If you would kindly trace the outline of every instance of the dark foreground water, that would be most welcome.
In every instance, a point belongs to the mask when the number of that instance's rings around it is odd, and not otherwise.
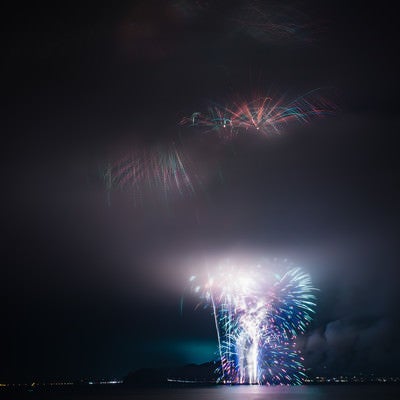
[[[263,399],[274,400],[349,400],[367,399],[386,400],[392,399],[400,400],[400,387],[394,386],[387,387],[379,386],[318,386],[276,387],[254,386],[239,386],[227,387],[216,386],[218,387],[204,388],[170,389],[157,391],[148,391],[133,393],[124,397],[107,398],[107,400],[128,400],[132,399],[139,400],[144,400],[148,399],[155,400],[230,400],[259,400]]]
[[[84,400],[205,400],[318,400],[363,400],[367,399],[380,400],[400,400],[400,385],[318,385],[314,386],[278,387],[250,386],[224,386],[192,388],[135,389],[124,391],[106,392],[98,391],[82,393],[73,392],[69,393],[10,393],[4,398],[13,399],[21,399]],[[0,394],[1,399],[6,393]]]

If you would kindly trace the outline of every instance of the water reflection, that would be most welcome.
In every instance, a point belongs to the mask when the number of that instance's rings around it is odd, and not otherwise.
[[[330,385],[324,386],[276,386],[272,387],[262,386],[222,386],[198,388],[173,388],[154,390],[146,390],[139,392],[130,395],[126,397],[122,396],[118,397],[119,400],[227,400],[364,400],[368,399],[391,400],[396,400],[400,399],[400,386],[392,385],[341,385],[336,386]]]
[[[272,387],[262,386],[246,386],[230,386],[155,388],[138,389],[120,387],[110,391],[104,390],[97,390],[90,393],[77,392],[27,393],[11,398],[25,400],[87,400],[91,399],[112,400],[366,400],[370,399],[389,400],[400,400],[400,385],[332,385],[298,386],[276,386]]]

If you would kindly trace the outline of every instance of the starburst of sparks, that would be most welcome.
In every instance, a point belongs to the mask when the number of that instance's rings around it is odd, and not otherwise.
[[[317,95],[317,91],[312,91],[291,101],[287,101],[284,96],[275,101],[272,97],[267,96],[263,97],[258,96],[249,101],[238,101],[224,107],[215,105],[210,106],[207,113],[195,112],[190,117],[185,117],[180,121],[180,125],[198,127],[207,131],[215,131],[224,138],[228,139],[242,132],[253,132],[264,135],[280,134],[286,126],[294,122],[301,123],[307,123],[316,118],[335,113],[335,106],[329,101],[321,96]]]
[[[118,189],[132,194],[138,203],[143,203],[148,198],[155,198],[159,197],[167,201],[178,195],[182,196],[195,194],[197,181],[198,176],[193,171],[193,165],[185,154],[182,149],[173,144],[166,146],[157,146],[153,148],[139,149],[135,149],[129,152],[115,162],[107,166],[104,173],[104,179],[106,187],[109,192],[114,189]]]
[[[315,307],[315,298],[310,276],[297,267],[292,268],[282,275],[270,274],[260,265],[243,268],[227,263],[219,266],[213,274],[209,274],[205,280],[195,276],[190,277],[191,289],[212,307],[218,341],[219,355],[221,363],[220,378],[222,383],[249,384],[300,384],[305,376],[305,370],[302,363],[303,359],[295,343],[297,335],[304,333],[311,322]]]
[[[251,0],[246,2],[231,16],[230,20],[234,23],[235,31],[243,33],[261,42],[267,42],[271,44],[282,44],[286,42],[308,42],[312,41],[314,31],[317,27],[305,13],[300,10],[278,1],[270,1],[266,2],[255,0]]]

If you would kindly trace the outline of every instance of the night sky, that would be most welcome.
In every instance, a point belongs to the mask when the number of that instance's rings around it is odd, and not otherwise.
[[[216,338],[210,309],[195,308],[197,300],[186,293],[181,314],[180,302],[190,276],[203,268],[206,260],[247,255],[288,258],[310,274],[317,289],[317,312],[310,330],[297,342],[312,373],[336,374],[365,373],[399,374],[399,239],[398,74],[395,12],[387,3],[306,1],[302,2],[167,0],[163,1],[77,2],[56,2],[4,10],[2,58],[2,154],[0,321],[0,379],[7,381],[91,377],[121,377],[138,368],[200,363],[215,358]],[[247,136],[225,144],[190,127],[178,126],[181,118],[205,109],[210,102],[224,103],[256,94],[279,93],[291,98],[317,88],[337,106],[336,113],[305,124],[294,124],[276,137]],[[145,204],[136,204],[128,193],[112,192],[110,202],[101,176],[108,161],[125,147],[151,148],[160,143],[183,143],[192,160],[200,160],[201,187],[191,196],[178,195],[164,202],[156,189]],[[288,36],[255,24],[254,7],[274,19],[296,27]]]

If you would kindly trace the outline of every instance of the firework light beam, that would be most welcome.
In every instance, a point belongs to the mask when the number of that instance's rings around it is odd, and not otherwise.
[[[315,295],[310,276],[298,267],[292,268],[282,275],[273,274],[260,265],[241,267],[226,261],[218,266],[214,272],[208,274],[205,280],[194,275],[189,280],[193,292],[203,301],[211,306],[217,334],[219,355],[221,364],[220,371],[220,382],[230,384],[301,384],[305,374],[300,351],[296,349],[295,337],[305,332],[315,311]]]
[[[185,126],[191,126],[200,128],[205,132],[216,132],[225,139],[230,139],[240,133],[251,132],[267,136],[281,134],[287,126],[293,123],[298,123],[303,124],[310,123],[313,119],[334,114],[336,110],[335,105],[323,97],[318,94],[318,88],[305,94],[291,101],[287,101],[284,96],[276,100],[269,96],[260,97],[258,96],[249,101],[242,101],[234,102],[230,105],[223,107],[214,105],[208,108],[208,113],[195,112],[191,116],[182,118],[179,124]]]

